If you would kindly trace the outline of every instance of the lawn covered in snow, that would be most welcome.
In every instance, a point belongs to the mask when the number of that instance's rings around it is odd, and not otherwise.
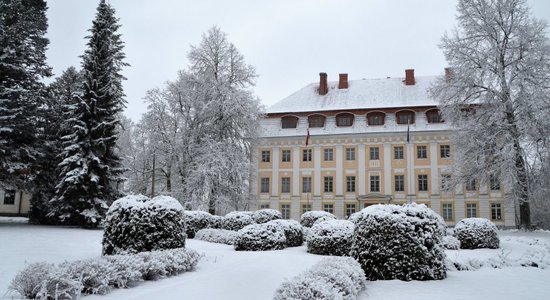
[[[438,281],[406,282],[396,280],[368,282],[367,287],[360,295],[359,299],[545,299],[550,299],[550,232],[523,232],[500,231],[501,248],[493,250],[448,250],[447,255],[452,264],[472,271],[449,271],[447,279]],[[307,254],[305,246],[274,251],[256,252],[235,252],[232,246],[188,239],[186,247],[204,254],[195,271],[178,276],[153,282],[144,282],[131,289],[115,290],[104,296],[87,296],[86,299],[249,299],[257,300],[271,299],[275,290],[285,279],[293,277],[311,266],[325,256]],[[56,263],[64,261],[95,257],[101,254],[102,230],[87,230],[75,228],[29,225],[0,217],[0,298],[9,297],[6,293],[11,280],[27,263],[41,261]],[[534,262],[546,269],[519,266]]]

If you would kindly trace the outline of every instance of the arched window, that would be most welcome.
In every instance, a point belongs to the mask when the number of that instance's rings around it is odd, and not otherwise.
[[[397,124],[414,124],[415,122],[415,111],[405,110],[404,111],[400,111],[396,113],[396,118]]]
[[[385,114],[381,112],[372,112],[367,114],[367,124],[370,125],[384,125],[385,119]]]
[[[282,124],[282,128],[295,128],[297,127],[298,119],[297,117],[293,116],[285,116],[281,118]]]
[[[426,116],[428,123],[440,123],[444,122],[441,115],[439,110],[437,109],[431,109],[426,112]]]
[[[351,126],[353,125],[354,117],[354,115],[350,113],[341,113],[337,115],[336,116],[336,123],[338,127],[342,127]]]
[[[310,115],[308,118],[308,123],[310,128],[320,127],[324,127],[325,121],[325,116],[317,114],[315,115]]]

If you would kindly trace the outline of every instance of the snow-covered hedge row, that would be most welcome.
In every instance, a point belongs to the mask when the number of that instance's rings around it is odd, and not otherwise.
[[[127,196],[117,200],[112,204],[107,213],[103,238],[103,254],[107,255],[123,253],[135,253],[139,252],[165,249],[180,248],[185,247],[185,228],[183,212],[183,208],[177,200],[171,197],[165,196],[158,196],[150,200],[144,196],[140,195],[138,196]]]
[[[241,211],[235,211],[227,214],[222,218],[221,223],[221,227],[222,229],[238,231],[246,226],[254,223],[251,212]]]
[[[450,235],[447,235],[443,237],[443,244],[446,249],[453,250],[458,250],[460,247],[460,241],[456,238],[455,237]]]
[[[492,222],[487,219],[481,218],[464,218],[455,225],[454,231],[454,235],[460,242],[460,247],[463,249],[469,249],[488,248],[495,249],[499,248],[499,239],[496,226]]]
[[[82,294],[106,294],[113,288],[128,288],[130,283],[145,280],[155,280],[183,273],[194,269],[199,260],[200,256],[196,251],[180,248],[176,249],[146,252],[135,254],[106,256],[99,258],[67,262],[57,265],[45,263],[32,263],[17,274],[10,284],[10,290],[16,292],[27,299],[76,299]]]
[[[284,233],[286,240],[286,247],[295,247],[300,246],[304,243],[303,228],[297,221],[291,220],[273,220],[266,223],[267,224],[273,225],[280,228]]]
[[[300,224],[305,227],[311,227],[313,226],[315,222],[322,220],[324,221],[329,220],[333,220],[338,219],[334,215],[328,212],[322,211],[310,211],[303,213],[300,220]]]
[[[371,280],[381,279],[420,280],[442,279],[446,277],[445,260],[445,252],[442,241],[445,231],[445,224],[442,218],[426,206],[413,203],[401,206],[395,205],[374,205],[361,210],[361,216],[356,220],[351,250],[351,254],[361,265],[367,278]]]
[[[275,292],[274,300],[303,299],[319,299],[328,300],[337,299],[352,300],[357,298],[358,293],[362,290],[365,285],[365,276],[358,262],[349,257],[334,257],[330,258],[325,258],[303,273],[283,283]]]
[[[195,239],[200,240],[216,243],[221,243],[231,245],[233,245],[235,239],[237,235],[236,231],[220,229],[210,228],[205,228],[197,231],[195,235]]]
[[[197,231],[206,228],[211,227],[213,217],[210,213],[203,211],[184,211],[184,217],[186,229],[187,238],[194,238]]]
[[[268,222],[274,220],[280,219],[282,218],[282,214],[278,210],[272,209],[262,209],[255,211],[252,216],[254,222],[259,224]]]
[[[286,246],[286,239],[284,231],[281,227],[271,224],[266,223],[262,224],[251,224],[238,231],[234,244],[235,250],[240,251],[256,251],[273,250],[284,249]]]
[[[354,229],[354,225],[352,222],[345,220],[329,220],[327,221],[315,223],[311,229],[307,239],[307,252],[315,254],[326,255],[345,256],[349,256]]]

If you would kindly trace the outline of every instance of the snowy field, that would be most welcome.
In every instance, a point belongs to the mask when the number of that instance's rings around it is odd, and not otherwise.
[[[491,250],[460,250],[447,252],[449,259],[458,265],[477,270],[465,271],[449,271],[447,279],[439,281],[417,282],[404,282],[396,280],[368,282],[359,299],[527,299],[550,299],[550,232],[529,233],[505,231],[501,233],[501,249]],[[313,265],[323,257],[306,253],[305,246],[276,251],[256,252],[235,252],[231,246],[189,239],[186,246],[203,254],[196,271],[153,282],[144,282],[131,289],[115,290],[104,296],[87,296],[86,299],[249,299],[257,300],[271,299],[274,291],[285,278],[291,278]],[[67,260],[74,260],[100,256],[102,231],[71,228],[26,225],[17,219],[0,218],[0,299],[12,299],[6,292],[10,281],[28,262],[44,261],[57,263]],[[534,262],[546,268],[522,267],[518,265]]]

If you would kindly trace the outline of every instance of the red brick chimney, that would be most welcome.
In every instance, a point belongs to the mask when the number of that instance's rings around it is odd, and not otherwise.
[[[321,73],[319,73],[320,79],[319,90],[319,95],[325,95],[329,92],[328,91],[327,74],[323,72]]]
[[[453,77],[454,73],[452,68],[451,67],[447,67],[443,70],[445,70],[445,79],[446,83],[450,83]]]
[[[341,89],[347,89],[348,87],[348,74],[346,73],[341,73],[343,74],[339,74],[339,83],[338,88]]]
[[[414,69],[406,69],[405,72],[406,73],[405,80],[405,85],[415,85]]]

